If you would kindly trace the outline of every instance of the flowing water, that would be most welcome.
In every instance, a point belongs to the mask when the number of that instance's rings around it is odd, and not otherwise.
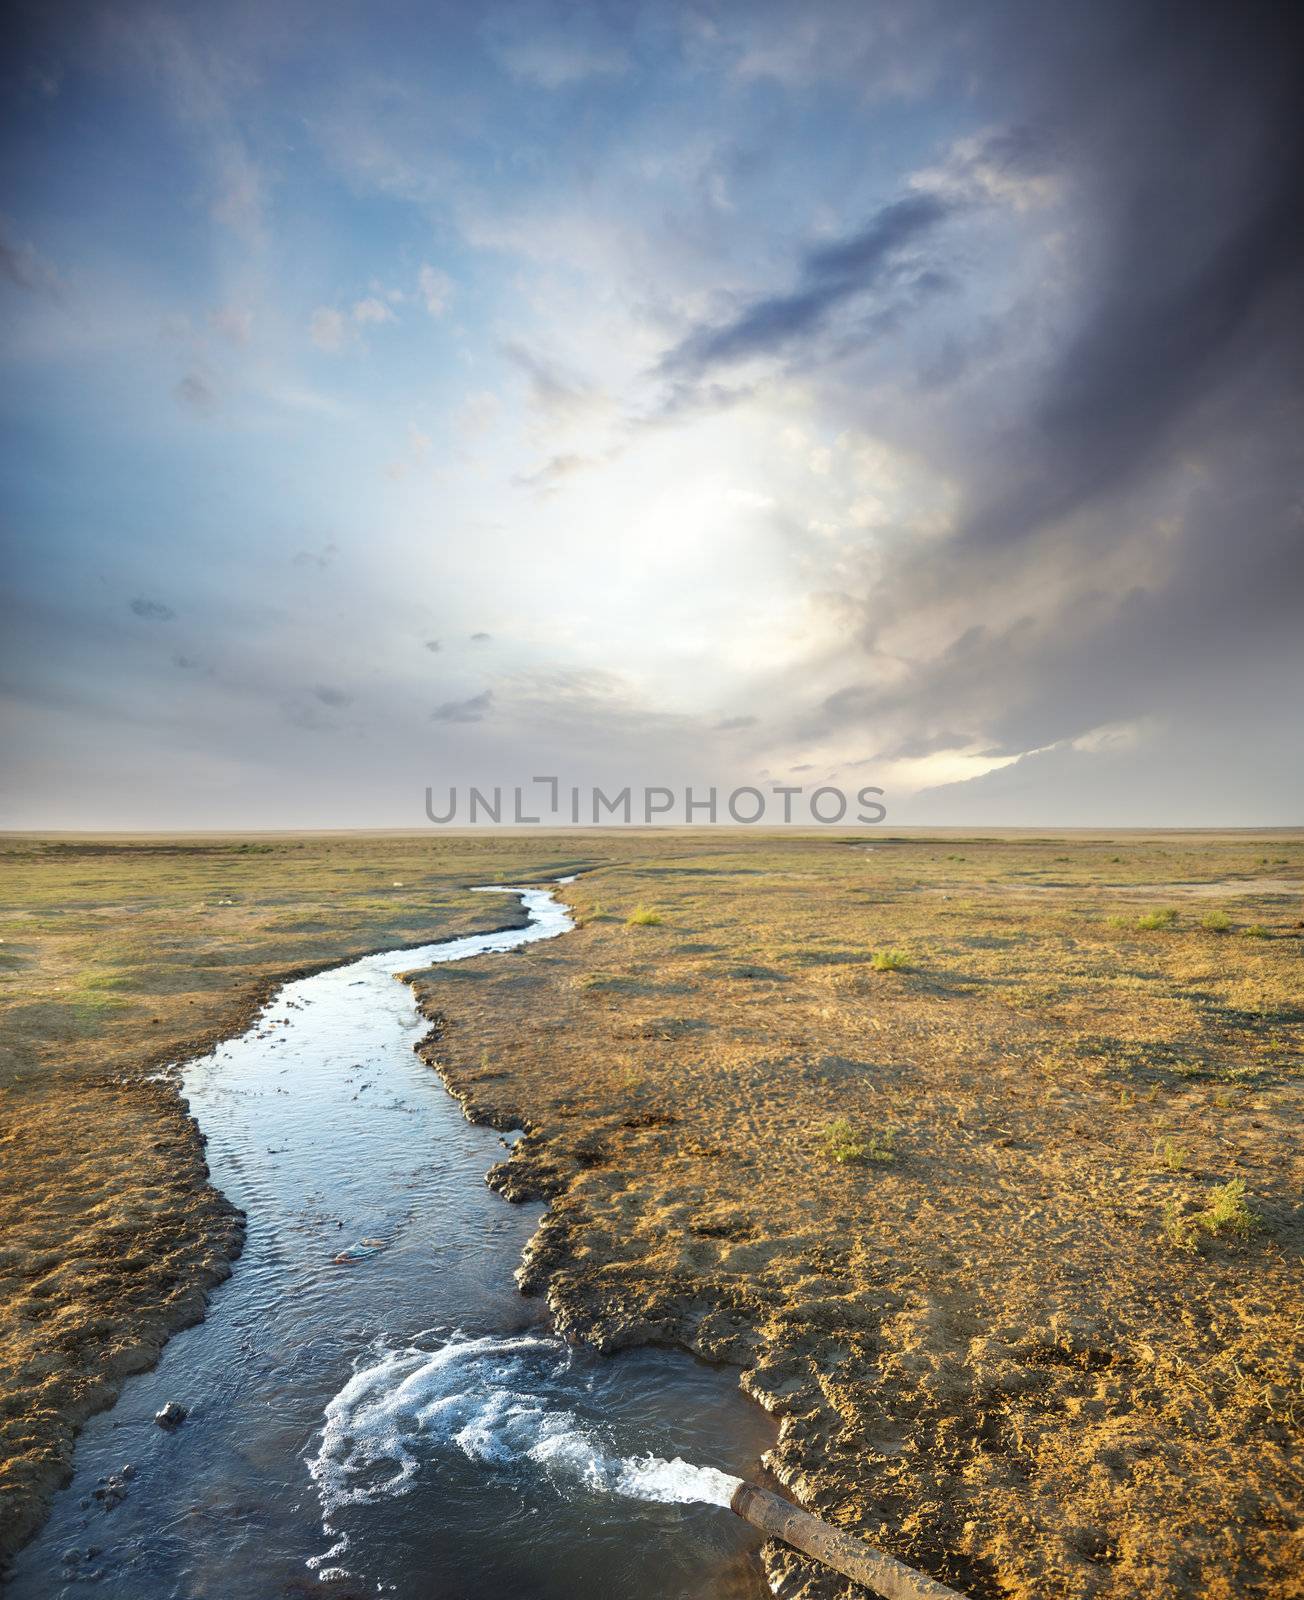
[[[184,1067],[184,1091],[207,1138],[213,1182],[248,1213],[248,1242],[231,1280],[213,1295],[206,1321],[172,1339],[155,1371],[129,1382],[115,1408],[90,1421],[77,1445],[76,1473],[37,1540],[20,1555],[7,1593],[14,1600],[95,1594],[120,1600],[389,1595],[409,1600],[625,1600],[752,1600],[765,1595],[752,1532],[720,1505],[772,1439],[768,1419],[741,1397],[733,1377],[671,1351],[641,1350],[606,1359],[566,1347],[548,1332],[542,1306],[517,1295],[511,1274],[543,1208],[507,1205],[482,1180],[508,1139],[470,1124],[413,1049],[424,1027],[402,973],[490,952],[504,953],[569,929],[567,911],[545,890],[490,890],[520,895],[529,926],[376,955],[285,985],[246,1034]],[[184,1423],[167,1432],[152,1419],[168,1400],[188,1408]]]

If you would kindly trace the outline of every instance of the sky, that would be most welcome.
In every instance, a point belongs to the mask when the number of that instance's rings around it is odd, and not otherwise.
[[[425,787],[529,783],[882,787],[890,822],[1047,826],[1265,826],[1304,822],[1304,139],[1304,12],[1282,5],[884,1],[439,4],[42,2],[10,21],[0,141],[1,828],[421,826]]]

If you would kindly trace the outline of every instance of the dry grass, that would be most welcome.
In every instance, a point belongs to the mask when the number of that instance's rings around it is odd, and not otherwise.
[[[601,865],[567,890],[583,924],[575,934],[484,965],[475,985],[427,974],[423,1003],[444,1021],[436,1059],[476,1115],[524,1117],[531,1131],[494,1179],[506,1192],[554,1197],[524,1270],[527,1286],[547,1292],[562,1328],[608,1347],[658,1337],[746,1366],[746,1387],[783,1419],[774,1467],[807,1503],[979,1596],[1230,1598],[1284,1595],[1297,1576],[1286,1539],[1299,1400],[1299,1070],[1304,1044],[1299,923],[1304,850],[1296,838],[854,838],[695,833],[114,843],[11,841],[6,847],[0,985],[6,1028],[0,1423],[11,1540],[67,1464],[73,1426],[199,1305],[233,1243],[232,1220],[203,1183],[202,1155],[171,1091],[142,1076],[236,1028],[273,977],[363,951],[487,926],[503,914],[464,886]],[[1267,933],[1231,942],[1189,903],[1216,896],[1231,925]],[[909,950],[908,971],[876,972],[874,954]],[[1139,928],[1153,908],[1177,907],[1173,921]]]
[[[1223,1599],[1284,1594],[1298,1572],[1279,1520],[1297,1485],[1288,1448],[1300,1416],[1299,1125],[1304,1037],[1299,842],[1284,839],[1264,866],[1261,842],[1215,839],[1015,840],[739,839],[649,841],[645,856],[583,877],[567,892],[582,916],[597,902],[612,910],[571,937],[484,970],[484,981],[456,995],[434,974],[423,994],[444,1028],[431,1057],[479,1115],[525,1117],[531,1131],[493,1179],[508,1195],[553,1197],[523,1274],[568,1332],[610,1348],[645,1339],[678,1341],[708,1357],[742,1362],[748,1389],[782,1418],[774,1469],[811,1505],[977,1596]],[[1147,914],[1208,893],[1273,936],[1232,946],[1193,913]],[[635,906],[655,903],[666,920],[630,939],[620,925]],[[504,1078],[473,1087],[465,1071],[488,1042]],[[886,982],[873,953],[904,950],[909,970]],[[1245,1230],[1230,1205],[1250,1198],[1263,1223]],[[793,1595],[814,1572],[783,1556]]]

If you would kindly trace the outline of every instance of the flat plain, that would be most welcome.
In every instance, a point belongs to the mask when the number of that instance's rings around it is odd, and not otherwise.
[[[206,1183],[202,1146],[165,1068],[242,1029],[278,979],[353,955],[486,928],[511,919],[468,887],[587,870],[565,893],[581,925],[565,939],[413,975],[431,1030],[423,1052],[473,1117],[528,1130],[490,1179],[505,1195],[551,1200],[520,1274],[567,1334],[610,1349],[653,1339],[738,1364],[744,1387],[780,1419],[771,1468],[804,1504],[975,1596],[1274,1597],[1304,1593],[1295,1444],[1301,1415],[1300,1070],[1304,1060],[1304,842],[1300,834],[912,835],[872,830],[780,835],[739,830],[4,841],[0,960],[4,1025],[0,1293],[0,1489],[11,1546],[27,1535],[69,1464],[76,1426],[191,1319],[239,1246],[241,1220]],[[778,1593],[808,1597],[849,1593],[791,1552],[766,1549]]]

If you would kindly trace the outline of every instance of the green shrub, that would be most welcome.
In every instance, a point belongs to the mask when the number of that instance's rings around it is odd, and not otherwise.
[[[867,1149],[867,1157],[870,1161],[880,1164],[890,1164],[896,1159],[895,1136],[891,1130],[883,1130],[871,1133]]]
[[[833,1160],[841,1164],[863,1161],[865,1157],[865,1146],[851,1122],[845,1117],[839,1117],[827,1125],[823,1134],[825,1153]]]
[[[1265,925],[1255,923],[1247,926],[1243,931],[1245,937],[1260,939],[1271,939],[1271,931]]]
[[[1168,928],[1174,925],[1177,919],[1177,914],[1175,910],[1168,908],[1154,910],[1144,914],[1136,920],[1135,926],[1138,931],[1155,931]]]
[[[1262,1225],[1262,1218],[1245,1201],[1245,1180],[1236,1178],[1211,1191],[1205,1208],[1193,1216],[1185,1215],[1182,1200],[1175,1196],[1165,1203],[1162,1214],[1162,1229],[1165,1239],[1173,1248],[1189,1252],[1198,1251],[1203,1237],[1245,1240]]]
[[[908,959],[907,952],[899,948],[893,947],[874,952],[871,958],[871,967],[877,971],[899,971],[908,969]]]
[[[1208,1206],[1195,1219],[1195,1225],[1210,1236],[1247,1238],[1261,1223],[1261,1218],[1245,1201],[1245,1181],[1237,1177],[1212,1192]]]
[[[655,911],[641,906],[634,909],[627,918],[627,924],[631,926],[650,926],[659,925],[663,922],[661,915]]]
[[[869,1162],[888,1165],[895,1159],[894,1134],[889,1130],[870,1130],[867,1134],[858,1129],[846,1116],[837,1118],[824,1129],[824,1148],[827,1156],[840,1164],[855,1164]]]
[[[1156,1137],[1153,1144],[1153,1154],[1156,1164],[1161,1165],[1167,1170],[1174,1172],[1184,1170],[1187,1164],[1187,1154],[1185,1149],[1175,1144],[1170,1138],[1162,1141]]]
[[[1227,931],[1231,925],[1231,920],[1227,912],[1220,910],[1212,910],[1201,919],[1201,926],[1205,931],[1221,933]]]

